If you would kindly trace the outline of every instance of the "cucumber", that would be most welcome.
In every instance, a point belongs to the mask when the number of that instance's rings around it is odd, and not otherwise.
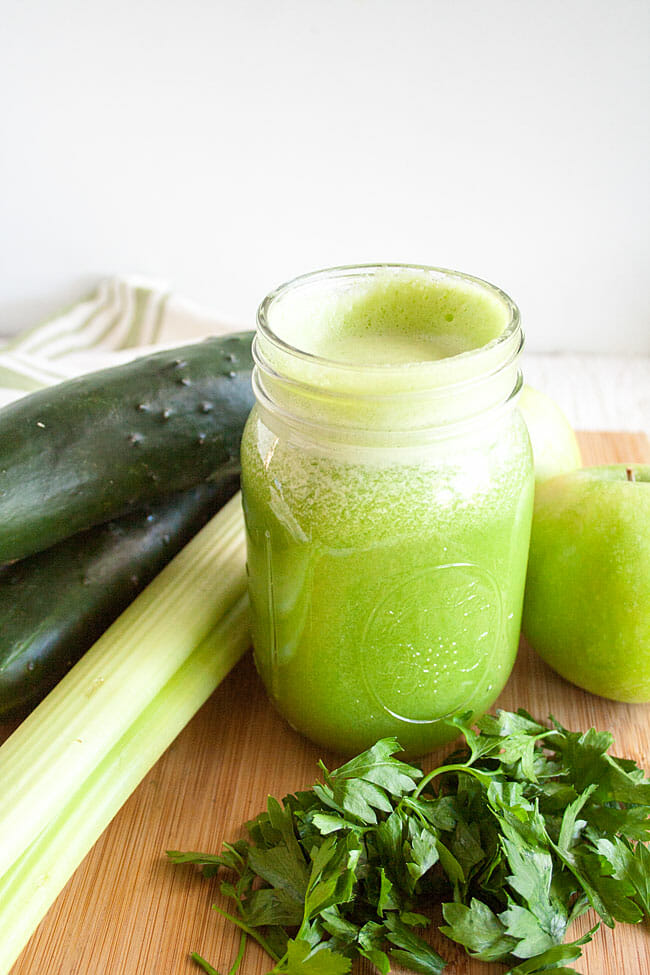
[[[0,716],[22,712],[39,702],[136,596],[238,488],[239,480],[236,474],[222,472],[216,480],[199,485],[159,505],[95,527],[63,541],[52,548],[0,569]]]
[[[76,533],[206,481],[219,469],[239,472],[239,446],[244,423],[253,404],[251,342],[253,332],[243,332],[145,356],[124,365],[95,372],[28,395],[0,410],[0,565],[41,551]]]

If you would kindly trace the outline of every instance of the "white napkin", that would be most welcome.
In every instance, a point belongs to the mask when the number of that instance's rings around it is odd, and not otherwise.
[[[83,373],[117,364],[156,349],[183,344],[242,328],[217,320],[160,285],[135,277],[117,277],[105,280],[89,295],[40,324],[16,336],[0,347],[0,406],[37,389]]]

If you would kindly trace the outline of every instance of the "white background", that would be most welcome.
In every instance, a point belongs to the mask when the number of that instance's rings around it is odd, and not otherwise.
[[[390,260],[437,264],[473,272],[503,286],[521,306],[529,350],[645,354],[650,352],[647,274],[649,263],[648,120],[650,5],[644,0],[233,0],[1,0],[0,117],[0,334],[29,325],[108,274],[138,272],[154,276],[227,320],[250,326],[258,300],[275,284],[306,270],[338,263]]]

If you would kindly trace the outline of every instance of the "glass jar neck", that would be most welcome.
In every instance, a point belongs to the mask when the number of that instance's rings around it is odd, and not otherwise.
[[[265,299],[258,312],[258,329],[253,345],[255,364],[253,384],[259,406],[271,419],[310,434],[311,438],[377,444],[397,437],[404,443],[450,436],[454,431],[491,421],[494,415],[510,407],[521,386],[519,362],[523,339],[518,310],[509,297],[487,282],[456,272],[419,266],[374,265],[333,269],[306,275],[280,287]],[[440,349],[460,349],[453,354],[440,354]]]

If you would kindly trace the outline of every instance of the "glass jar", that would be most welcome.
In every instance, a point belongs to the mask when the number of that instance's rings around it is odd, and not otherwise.
[[[493,704],[512,670],[518,644],[533,499],[532,455],[525,425],[515,405],[522,381],[518,363],[523,341],[517,306],[495,286],[458,272],[416,266],[380,265],[339,268],[308,274],[278,288],[260,305],[254,349],[256,402],[242,441],[242,478],[255,661],[272,702],[293,727],[317,743],[344,753],[357,752],[384,736],[395,736],[408,754],[422,754],[455,736],[446,719],[469,710],[477,717]]]

